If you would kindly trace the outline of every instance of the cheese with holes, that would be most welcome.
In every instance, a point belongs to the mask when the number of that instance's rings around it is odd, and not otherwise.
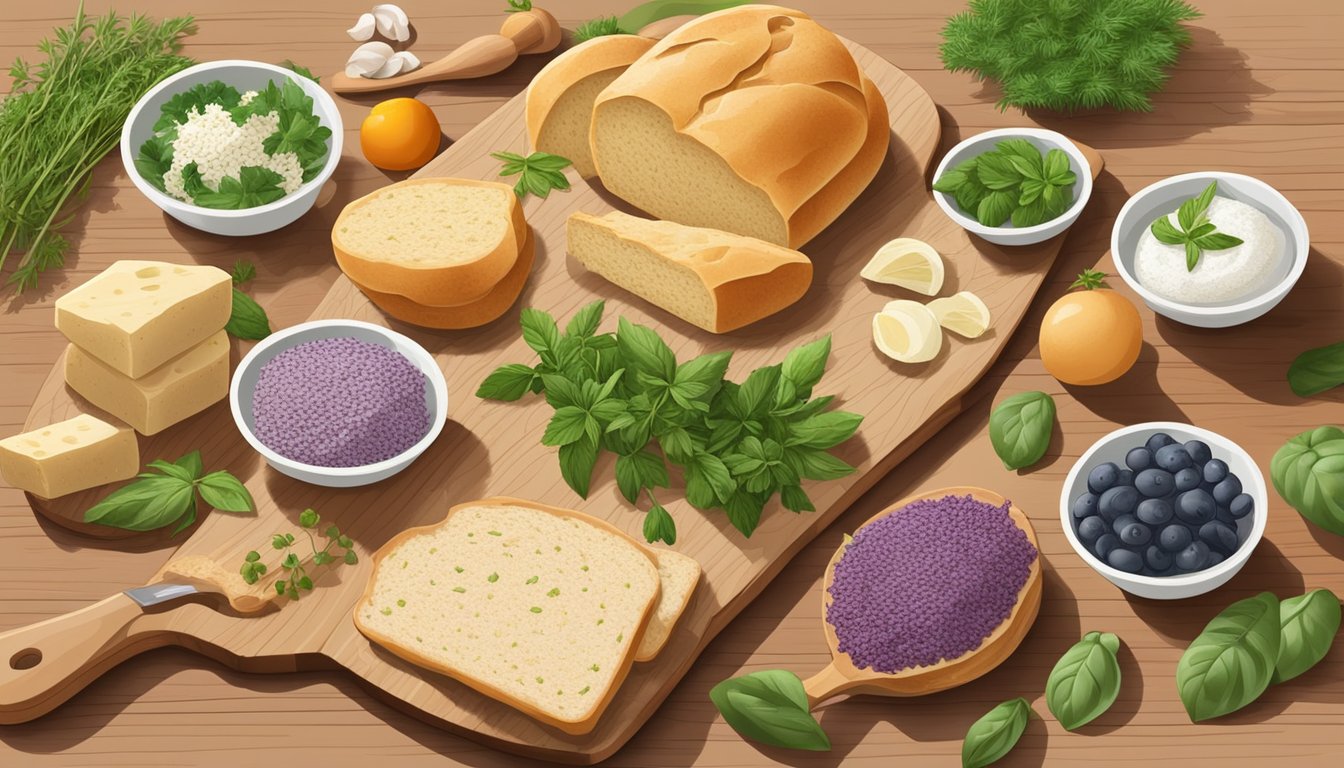
[[[128,479],[136,475],[140,467],[139,452],[135,433],[128,427],[116,426],[89,415],[82,414],[71,419],[0,440],[0,473],[10,485],[44,498],[55,498],[97,486]]]
[[[220,329],[209,338],[138,379],[133,379],[114,369],[79,346],[72,344],[66,348],[65,381],[73,390],[95,405],[129,424],[141,434],[152,435],[197,413],[226,397],[229,389],[229,344],[227,334]]]
[[[224,271],[212,266],[180,265],[153,261],[120,260],[101,273],[56,301],[56,327],[72,342],[116,371],[133,378],[141,377],[210,337],[228,323],[232,305],[231,277]]]

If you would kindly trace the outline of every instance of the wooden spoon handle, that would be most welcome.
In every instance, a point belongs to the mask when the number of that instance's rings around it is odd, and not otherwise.
[[[859,686],[861,682],[848,677],[833,664],[830,664],[814,675],[802,681],[808,697],[809,709],[813,709],[823,702],[850,689]]]

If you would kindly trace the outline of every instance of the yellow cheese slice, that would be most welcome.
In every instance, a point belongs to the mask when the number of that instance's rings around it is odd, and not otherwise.
[[[71,419],[0,440],[0,473],[9,484],[44,498],[55,498],[97,486],[128,479],[136,475],[140,468],[139,452],[135,433],[129,427],[113,425],[86,413]]]

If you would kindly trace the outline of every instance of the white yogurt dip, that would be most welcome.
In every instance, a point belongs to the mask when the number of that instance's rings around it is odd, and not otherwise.
[[[1147,227],[1140,236],[1134,259],[1135,276],[1143,286],[1166,299],[1186,304],[1227,304],[1251,298],[1270,285],[1281,274],[1286,248],[1286,237],[1268,216],[1253,206],[1221,196],[1214,196],[1206,212],[1208,219],[1220,232],[1240,238],[1243,244],[1222,250],[1204,250],[1194,270],[1188,270],[1184,246],[1161,243]],[[1180,229],[1175,211],[1167,216],[1171,224]]]

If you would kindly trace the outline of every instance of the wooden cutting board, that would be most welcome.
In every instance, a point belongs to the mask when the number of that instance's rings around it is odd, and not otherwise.
[[[573,210],[601,213],[621,204],[613,196],[574,177],[574,189],[524,206],[537,243],[537,265],[519,303],[504,318],[485,328],[461,332],[425,331],[390,320],[373,307],[349,281],[339,278],[311,318],[354,318],[387,325],[416,339],[434,355],[447,375],[450,395],[449,422],[441,437],[408,471],[372,487],[332,490],[302,484],[267,468],[238,435],[224,402],[140,444],[144,460],[202,450],[207,469],[226,468],[245,481],[258,503],[257,517],[212,513],[185,535],[171,558],[204,554],[235,570],[249,549],[266,550],[271,534],[297,530],[298,513],[311,506],[354,538],[362,563],[322,574],[314,591],[270,616],[237,619],[193,603],[142,616],[66,683],[20,704],[0,706],[0,722],[19,722],[47,713],[102,672],[143,650],[166,645],[185,646],[247,672],[346,668],[392,705],[494,747],[536,757],[580,764],[600,761],[618,750],[654,712],[712,638],[751,601],[808,541],[961,410],[960,398],[994,361],[1023,316],[1061,246],[1062,237],[1035,246],[1004,249],[970,237],[940,212],[929,197],[927,173],[939,140],[939,114],[927,93],[906,74],[865,48],[849,45],[887,99],[893,131],[890,152],[875,181],[841,218],[803,249],[817,265],[810,293],[791,309],[728,336],[706,334],[587,273],[565,255],[564,223]],[[751,539],[743,539],[721,513],[701,514],[679,499],[667,505],[678,525],[677,550],[699,559],[705,575],[666,648],[654,662],[636,665],[595,730],[584,737],[566,736],[443,676],[421,670],[369,643],[354,627],[350,614],[367,581],[371,552],[406,527],[439,521],[452,503],[492,495],[513,495],[587,511],[639,537],[643,515],[626,504],[615,487],[610,460],[599,462],[590,498],[582,500],[563,483],[553,450],[538,444],[551,410],[538,397],[511,404],[479,401],[473,394],[481,380],[500,363],[534,361],[517,330],[518,308],[533,305],[564,319],[599,297],[607,301],[606,330],[619,315],[657,328],[681,359],[707,351],[735,349],[730,378],[778,361],[793,347],[831,332],[834,352],[818,393],[838,395],[837,406],[866,416],[859,433],[837,453],[860,470],[846,479],[806,485],[818,512],[799,515],[771,506]],[[893,297],[920,298],[898,288],[865,284],[857,273],[881,244],[899,235],[923,238],[947,258],[945,294],[971,289],[987,303],[994,317],[992,330],[973,342],[949,335],[941,355],[925,365],[901,365],[879,355],[871,341],[871,316]],[[499,169],[489,152],[527,150],[521,94],[461,139],[416,175],[490,179]],[[92,408],[63,385],[59,360],[26,420],[29,430]],[[107,490],[97,489],[48,503],[29,497],[40,515],[94,537],[127,536],[123,532],[81,523],[82,513]],[[137,534],[110,545],[145,549],[166,546],[166,533]],[[1095,172],[1102,161],[1089,150]]]

